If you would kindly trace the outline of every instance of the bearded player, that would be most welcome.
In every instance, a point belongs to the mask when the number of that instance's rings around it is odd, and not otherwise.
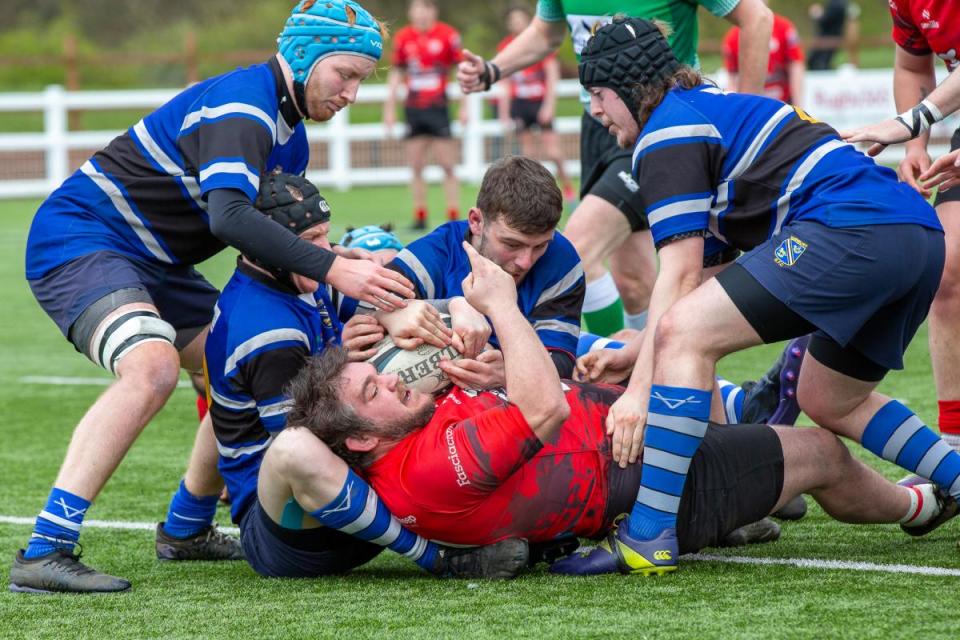
[[[562,382],[537,335],[518,309],[514,279],[464,242],[473,269],[462,285],[468,302],[491,319],[505,358],[506,390],[477,393],[456,389],[438,400],[404,387],[395,374],[382,375],[367,363],[348,363],[343,351],[332,350],[310,362],[291,386],[294,402],[287,428],[277,439],[264,462],[264,469],[309,468],[310,451],[322,440],[367,478],[388,506],[413,531],[457,544],[480,544],[522,536],[535,543],[570,534],[597,538],[609,532],[618,514],[629,509],[640,483],[639,464],[623,469],[614,463],[603,419],[623,389],[615,386]],[[820,429],[783,429],[761,425],[709,426],[704,445],[692,463],[680,513],[680,553],[719,543],[732,529],[761,518],[800,492],[810,492],[833,517],[850,522],[902,522],[916,534],[930,531],[957,512],[952,499],[938,500],[932,486],[897,487],[852,457],[836,436]],[[672,469],[684,461],[655,449],[647,454],[651,461]],[[309,481],[292,488],[310,494]],[[600,545],[614,554],[616,540]],[[577,557],[553,565],[560,571]],[[331,505],[348,505],[347,495]],[[651,571],[667,570],[650,564]]]

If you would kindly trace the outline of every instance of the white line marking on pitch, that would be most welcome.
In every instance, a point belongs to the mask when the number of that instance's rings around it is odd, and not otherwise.
[[[800,568],[875,572],[937,576],[960,576],[960,569],[951,568],[897,564],[882,564],[866,562],[815,559],[730,556],[716,555],[698,553],[685,555],[683,559],[689,560],[739,564],[792,566]],[[156,523],[94,520],[84,521],[84,527],[111,529],[147,531],[155,531]],[[0,524],[8,524],[33,526],[35,518],[0,515]],[[235,527],[221,527],[220,531],[237,535],[240,531]]]
[[[691,554],[683,556],[684,559],[740,564],[793,566],[801,568],[831,569],[893,573],[900,573],[939,576],[960,576],[960,569],[898,564],[881,564],[866,562],[795,558],[744,557],[740,556],[728,556],[704,554]]]
[[[18,379],[18,382],[24,384],[33,384],[67,386],[109,386],[116,378],[92,377],[43,376],[25,376]],[[177,385],[178,388],[192,388],[192,384],[188,381],[180,380]]]
[[[155,531],[157,523],[95,520],[84,520],[83,527],[100,528],[107,529]],[[27,525],[32,526],[35,522],[35,518],[0,515],[0,524]],[[219,530],[231,534],[239,534],[239,529],[235,527],[218,527]]]

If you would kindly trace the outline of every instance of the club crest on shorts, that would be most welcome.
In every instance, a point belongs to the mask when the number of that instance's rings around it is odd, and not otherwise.
[[[775,262],[782,267],[789,267],[793,266],[805,251],[808,245],[804,242],[794,236],[790,237],[782,241],[779,246],[775,249],[774,254]]]

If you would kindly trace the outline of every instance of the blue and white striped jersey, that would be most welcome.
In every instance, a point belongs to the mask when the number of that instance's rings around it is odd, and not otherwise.
[[[306,169],[309,151],[304,126],[288,94],[278,62],[273,58],[267,63],[233,71],[204,81],[181,92],[91,157],[42,204],[34,219],[28,244],[27,279],[37,279],[68,260],[100,250],[113,250],[137,259],[169,264],[196,264],[222,250],[226,245],[210,233],[205,196],[212,190],[222,188],[241,190],[253,201],[257,196],[260,174],[278,167],[289,173],[301,174]]]
[[[705,231],[705,255],[717,253],[729,246],[748,251],[772,236],[794,220],[809,220],[837,228],[884,224],[911,223],[934,229],[942,228],[934,211],[914,190],[899,182],[894,171],[884,167],[840,139],[833,127],[815,120],[800,110],[770,98],[741,94],[727,94],[712,86],[702,85],[691,90],[672,89],[649,118],[636,143],[633,154],[633,174],[641,188],[645,210],[658,248],[675,236]]]
[[[276,433],[284,428],[290,405],[283,392],[285,387],[301,368],[307,358],[340,341],[341,326],[332,311],[332,303],[323,287],[315,294],[301,294],[241,262],[220,296],[205,347],[205,361],[209,384],[210,411],[220,456],[219,468],[232,498],[231,516],[237,522],[256,495],[258,473],[263,455]]]
[[[518,305],[530,322],[547,349],[564,351],[574,358],[580,331],[580,316],[585,290],[585,278],[578,254],[571,243],[557,231],[544,254],[533,266],[518,286]],[[468,224],[464,220],[443,224],[427,235],[413,242],[400,252],[388,266],[404,274],[414,285],[417,299],[447,299],[463,295],[462,281],[471,271],[469,260],[460,243],[469,236]],[[494,334],[490,341],[499,347]]]

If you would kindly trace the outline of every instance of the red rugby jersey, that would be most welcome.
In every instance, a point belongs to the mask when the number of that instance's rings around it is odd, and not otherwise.
[[[513,74],[507,80],[511,99],[521,99],[537,101],[542,101],[546,93],[546,74],[545,63],[554,59],[556,55],[552,52],[543,60]],[[497,45],[497,52],[501,51],[513,41],[514,35],[508,35]]]
[[[770,53],[765,88],[765,95],[790,103],[796,98],[791,95],[789,80],[789,63],[803,60],[804,56],[797,31],[791,21],[779,15],[775,15],[770,42]],[[722,48],[725,67],[729,73],[738,73],[739,39],[740,27],[734,27],[729,30],[724,39]]]
[[[958,59],[958,48],[960,48],[960,4],[949,0],[889,0],[888,4],[893,18],[892,36],[897,45],[913,55],[928,55],[932,53],[943,60],[949,70],[953,71],[960,63]]]
[[[426,538],[458,544],[482,545],[517,535],[533,541],[550,540],[564,533],[595,537],[611,525],[605,514],[608,496],[608,471],[611,464],[610,441],[605,433],[604,420],[610,406],[622,392],[622,387],[566,382],[566,397],[572,413],[550,441],[542,444],[530,428],[517,407],[509,403],[501,392],[467,392],[457,387],[439,400],[435,415],[425,427],[408,436],[366,470],[367,478],[382,500],[402,523]]]
[[[406,75],[407,96],[406,105],[413,108],[426,108],[447,105],[446,88],[450,71],[462,58],[462,47],[459,33],[451,26],[442,22],[436,22],[429,30],[422,32],[408,25],[395,34],[392,64],[405,69]]]

